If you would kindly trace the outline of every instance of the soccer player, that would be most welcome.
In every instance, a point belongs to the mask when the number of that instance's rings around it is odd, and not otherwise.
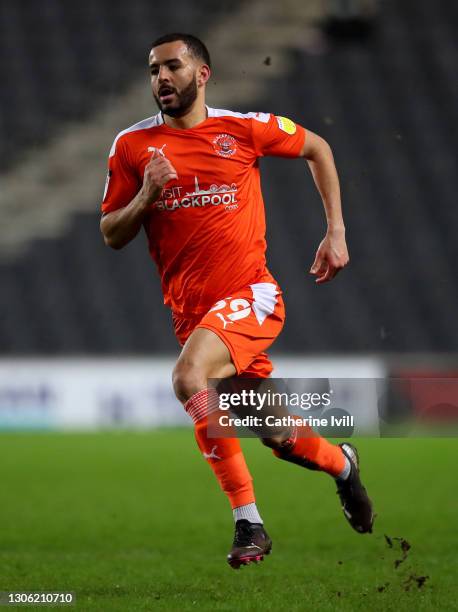
[[[160,274],[165,303],[171,307],[175,334],[183,347],[172,375],[175,394],[194,423],[197,444],[230,501],[235,522],[235,538],[227,560],[233,568],[262,559],[272,545],[256,505],[252,480],[237,437],[209,437],[208,426],[211,416],[219,407],[219,395],[207,380],[233,377],[268,378],[273,368],[266,351],[281,331],[285,316],[281,290],[266,266],[265,218],[258,161],[264,155],[306,159],[323,202],[327,221],[327,233],[319,246],[311,270],[319,284],[330,281],[348,262],[338,178],[330,147],[322,138],[288,119],[261,112],[245,114],[205,106],[206,85],[212,72],[208,49],[197,37],[182,33],[165,35],[154,42],[149,57],[152,92],[160,112],[118,133],[109,154],[109,167],[102,207],[101,229],[106,245],[120,250],[144,228],[148,239],[149,250]],[[324,472],[335,478],[344,513],[352,527],[360,533],[372,532],[373,507],[360,480],[357,450],[349,444],[333,445],[316,434],[302,437],[294,426],[262,440],[278,458]]]

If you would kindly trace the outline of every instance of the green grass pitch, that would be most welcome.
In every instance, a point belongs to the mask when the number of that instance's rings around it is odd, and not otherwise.
[[[378,515],[374,534],[361,536],[350,529],[341,512],[331,478],[275,459],[256,439],[243,441],[247,459],[254,477],[259,507],[273,541],[273,552],[263,563],[233,571],[224,560],[232,542],[233,530],[231,510],[208,467],[198,453],[191,430],[161,430],[150,432],[122,432],[87,434],[0,434],[0,591],[75,591],[78,610],[123,611],[162,610],[292,610],[439,611],[458,610],[458,490],[456,483],[458,443],[451,439],[367,439],[358,441],[364,480],[374,500]],[[400,540],[393,540],[391,549],[384,536],[404,538],[411,546],[404,561],[395,569],[395,561],[403,557]]]

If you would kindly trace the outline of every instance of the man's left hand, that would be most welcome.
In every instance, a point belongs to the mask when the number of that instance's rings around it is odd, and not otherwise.
[[[318,248],[314,262],[310,270],[311,274],[316,275],[316,283],[319,284],[332,280],[340,270],[348,264],[349,258],[345,237],[345,230],[328,230],[327,234],[320,244]]]

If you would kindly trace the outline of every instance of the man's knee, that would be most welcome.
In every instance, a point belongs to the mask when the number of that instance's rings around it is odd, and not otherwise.
[[[183,404],[193,395],[206,387],[206,378],[202,369],[198,363],[184,359],[179,359],[174,369],[172,377],[174,391],[176,396]]]

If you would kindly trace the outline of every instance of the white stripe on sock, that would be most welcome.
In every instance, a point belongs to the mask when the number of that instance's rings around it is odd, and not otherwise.
[[[345,480],[349,477],[351,469],[351,465],[350,461],[347,456],[346,458],[345,456],[345,465],[342,471],[336,478],[341,480]]]
[[[256,523],[263,524],[263,521],[258,511],[257,507],[255,503],[250,503],[233,509],[234,522],[243,519],[247,520],[251,523]]]

